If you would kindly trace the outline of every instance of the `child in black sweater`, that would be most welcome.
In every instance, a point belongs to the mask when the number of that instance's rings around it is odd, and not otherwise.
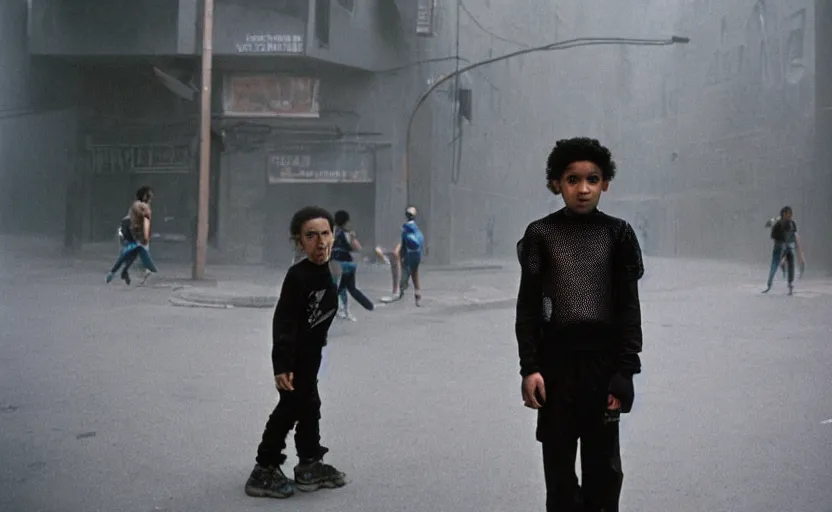
[[[279,393],[279,402],[267,422],[257,454],[255,466],[245,486],[247,495],[258,497],[286,498],[293,495],[295,487],[302,491],[313,491],[322,487],[335,488],[345,485],[345,475],[321,460],[328,450],[320,444],[321,401],[318,391],[318,373],[329,328],[337,311],[336,287],[329,269],[329,262],[333,241],[333,218],[327,211],[316,207],[307,207],[297,212],[292,218],[290,232],[295,242],[304,252],[306,257],[291,267],[285,277],[273,319],[273,342],[272,359],[275,383]],[[294,487],[280,468],[285,461],[286,437],[293,427],[299,465],[294,468],[295,483]]]
[[[566,207],[529,225],[517,249],[522,269],[516,316],[516,333],[519,350],[524,405],[538,410],[537,440],[542,443],[544,471],[547,490],[547,511],[617,512],[623,476],[619,451],[618,416],[631,410],[634,399],[633,375],[640,372],[642,340],[638,283],[644,272],[640,249],[633,229],[627,221],[606,215],[596,208],[602,192],[606,191],[616,171],[609,150],[590,138],[559,140],[548,159],[547,184],[552,192],[563,196]],[[574,473],[578,438],[581,442],[582,486]]]

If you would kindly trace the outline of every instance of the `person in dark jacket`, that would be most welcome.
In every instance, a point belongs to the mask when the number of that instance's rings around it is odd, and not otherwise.
[[[617,168],[608,149],[592,138],[559,140],[548,158],[546,178],[548,189],[564,198],[565,208],[529,224],[516,250],[522,269],[516,312],[516,326],[524,406],[538,410],[537,439],[541,443],[547,495],[547,511],[617,512],[623,476],[619,448],[618,422],[621,414],[631,412],[634,401],[633,375],[641,371],[642,334],[638,282],[644,272],[641,251],[633,228],[626,221],[602,213],[597,207],[602,193],[607,190]],[[574,471],[578,439],[581,444],[581,486]]]
[[[795,276],[795,259],[798,258],[802,269],[804,260],[796,223],[793,219],[792,207],[786,206],[781,209],[780,217],[769,221],[766,226],[771,228],[771,237],[773,241],[771,264],[766,287],[762,293],[770,291],[778,268],[784,263],[786,267],[789,295],[793,295],[793,284]]]
[[[291,267],[285,277],[274,313],[272,361],[275,384],[279,393],[279,402],[269,418],[257,451],[256,464],[245,486],[246,495],[258,497],[286,498],[293,495],[296,488],[302,491],[312,491],[322,488],[336,488],[345,485],[345,475],[330,465],[322,463],[328,448],[322,446],[320,433],[321,401],[318,390],[318,374],[329,329],[337,311],[336,286],[328,269],[333,240],[333,219],[327,211],[317,207],[307,207],[298,211],[291,220],[290,234],[307,256]],[[294,427],[294,437],[299,463],[294,469],[295,483],[294,488],[280,467],[285,461],[286,436]]]
[[[341,274],[338,289],[340,307],[339,316],[353,321],[357,320],[349,311],[348,293],[368,311],[374,310],[374,303],[358,289],[356,282],[357,265],[352,255],[352,251],[361,251],[361,246],[354,232],[349,227],[350,218],[349,213],[343,210],[335,212],[335,229],[332,258],[340,267]]]

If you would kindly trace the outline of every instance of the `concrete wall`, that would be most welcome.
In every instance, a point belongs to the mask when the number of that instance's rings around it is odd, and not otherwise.
[[[237,55],[260,56],[267,54],[296,53],[303,54],[305,46],[307,28],[308,2],[300,0],[286,4],[294,8],[282,11],[276,9],[275,3],[269,0],[217,0],[215,4],[214,19],[214,52],[218,55]],[[300,42],[284,41],[285,36],[301,38]],[[293,45],[294,49],[286,49],[287,44]]]
[[[379,143],[376,153],[375,184],[266,184],[266,155],[271,148],[281,143],[285,134],[277,133],[244,150],[228,147],[221,157],[220,214],[219,240],[221,249],[227,259],[252,263],[281,261],[285,263],[290,252],[288,237],[288,223],[292,212],[305,205],[316,204],[332,210],[345,209],[351,212],[353,225],[365,246],[370,247],[379,244],[391,248],[397,241],[404,210],[404,191],[402,184],[401,153],[402,126],[406,120],[404,105],[417,94],[418,82],[411,77],[412,70],[399,74],[380,75],[329,69],[316,71],[321,80],[320,101],[321,118],[312,122],[324,129],[338,128],[345,137]],[[423,130],[423,137],[429,137],[429,130]],[[421,161],[417,154],[416,163]]]
[[[154,209],[154,232],[161,234],[168,232],[188,235],[195,211],[196,189],[195,181],[196,159],[194,148],[198,131],[198,102],[184,100],[167,89],[154,75],[151,66],[145,63],[104,64],[87,62],[78,64],[84,86],[84,95],[81,104],[85,114],[80,130],[87,150],[92,146],[102,147],[96,153],[103,162],[94,162],[90,152],[80,171],[85,178],[88,208],[85,219],[85,239],[90,242],[111,239],[114,224],[124,213],[138,187],[146,185],[155,188]],[[177,157],[170,168],[162,168],[159,164],[135,161],[139,156],[131,154],[127,158],[117,147],[145,147],[162,144],[175,146],[180,149],[188,148],[187,156]]]
[[[832,240],[823,229],[832,217],[832,205],[830,188],[832,179],[832,146],[827,141],[832,139],[832,4],[823,0],[816,0],[815,5],[815,75],[816,79],[815,90],[815,157],[807,186],[813,191],[809,196],[811,203],[801,207],[805,217],[817,218],[814,239],[806,242],[815,247],[821,256],[815,255],[813,259],[823,262],[827,269],[832,267]]]
[[[402,64],[409,56],[402,51],[405,47],[403,43],[408,39],[407,29],[412,33],[414,29],[404,21],[395,4],[387,0],[342,1],[336,0],[320,0],[330,3],[330,23],[328,44],[322,44],[317,38],[313,38],[318,20],[312,15],[307,56],[347,66],[368,70],[381,70],[395,67]]]
[[[27,48],[27,2],[23,0],[0,1],[0,112],[0,231],[16,233],[26,232],[50,235],[58,235],[63,233],[67,176],[73,165],[76,121],[73,99],[77,89],[72,70],[52,61],[30,61]]]
[[[691,37],[692,43],[683,47],[592,47],[532,55],[494,64],[469,74],[474,91],[474,123],[463,127],[461,165],[455,171],[452,148],[452,103],[438,95],[432,101],[435,109],[431,194],[433,245],[443,246],[446,258],[474,258],[489,255],[510,255],[526,223],[562,204],[543,187],[545,159],[556,139],[578,135],[598,137],[613,150],[621,172],[602,203],[603,210],[623,216],[640,228],[647,253],[752,260],[764,259],[770,243],[763,222],[787,203],[794,207],[808,250],[817,261],[830,252],[823,228],[830,220],[827,206],[830,174],[814,162],[815,74],[814,3],[808,0],[773,2],[734,0],[729,2],[668,0],[621,4],[592,0],[530,5],[479,0],[469,0],[463,4],[478,19],[479,27],[462,11],[460,55],[472,61],[547,42],[585,36],[666,37],[674,33]],[[455,53],[455,2],[441,2],[439,37],[424,44],[435,55]]]
[[[621,109],[619,134],[609,134],[624,169],[617,187],[620,211],[632,217],[641,212],[648,220],[648,231],[655,235],[654,251],[658,254],[726,258],[754,261],[764,260],[770,241],[762,224],[785,204],[792,204],[805,239],[807,251],[816,255],[826,250],[820,247],[822,228],[829,220],[808,213],[821,199],[810,183],[818,177],[813,160],[814,124],[814,8],[810,1],[764,2],[742,1],[721,3],[700,1],[663,8],[632,13],[629,21],[663,33],[683,33],[692,37],[692,45],[656,52],[656,59],[645,58],[646,50],[631,50],[630,83],[635,108]]]
[[[569,132],[570,120],[564,118],[557,105],[567,102],[555,80],[559,63],[550,55],[535,55],[497,63],[469,72],[460,82],[473,89],[473,124],[462,123],[461,131],[455,131],[456,116],[452,99],[453,81],[441,86],[427,103],[432,109],[431,169],[418,169],[420,179],[430,173],[430,196],[414,195],[413,202],[425,213],[431,258],[439,262],[511,254],[525,224],[554,208],[555,199],[544,187],[544,160],[555,137]],[[491,34],[478,27],[463,10],[460,17],[460,56],[469,63],[511,52],[527,45],[542,44],[560,38],[554,4],[524,4],[481,1],[467,1],[464,5]],[[456,55],[456,2],[440,2],[437,37],[423,42],[424,51],[434,57]],[[455,68],[454,61],[434,65],[431,76],[436,77]],[[455,158],[454,145],[459,144],[460,154]]]
[[[110,0],[103,2],[88,0],[32,0],[31,37],[31,53],[45,55],[176,55],[179,51],[179,3],[174,0]]]

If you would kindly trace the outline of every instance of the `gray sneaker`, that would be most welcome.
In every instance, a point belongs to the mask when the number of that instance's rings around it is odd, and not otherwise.
[[[245,492],[248,496],[257,497],[286,498],[290,497],[294,494],[294,490],[289,480],[285,475],[280,467],[262,467],[256,464],[253,470],[245,485]]]
[[[324,464],[321,460],[311,462],[298,464],[294,469],[295,479],[295,484],[298,490],[305,492],[310,492],[315,491],[321,488],[339,488],[346,484],[346,475],[328,464]]]

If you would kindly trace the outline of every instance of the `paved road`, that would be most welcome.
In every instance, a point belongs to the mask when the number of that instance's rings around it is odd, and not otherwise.
[[[269,510],[337,512],[544,510],[543,481],[532,413],[521,406],[511,306],[498,302],[487,307],[448,308],[439,303],[419,310],[401,303],[369,314],[358,310],[359,322],[334,325],[322,379],[324,439],[332,451],[327,460],[347,472],[353,482],[343,489],[298,496],[281,502],[248,498],[242,493],[262,427],[276,399],[268,361],[270,311],[261,309],[218,310],[171,307],[168,289],[103,286],[101,274],[78,265],[6,256],[0,280],[0,511],[220,511]],[[826,280],[806,281],[796,297],[785,297],[781,286],[768,296],[759,295],[757,269],[704,263],[655,261],[644,284],[645,372],[637,381],[639,395],[634,413],[621,424],[626,477],[622,511],[832,511],[832,423],[832,370],[832,288]]]

